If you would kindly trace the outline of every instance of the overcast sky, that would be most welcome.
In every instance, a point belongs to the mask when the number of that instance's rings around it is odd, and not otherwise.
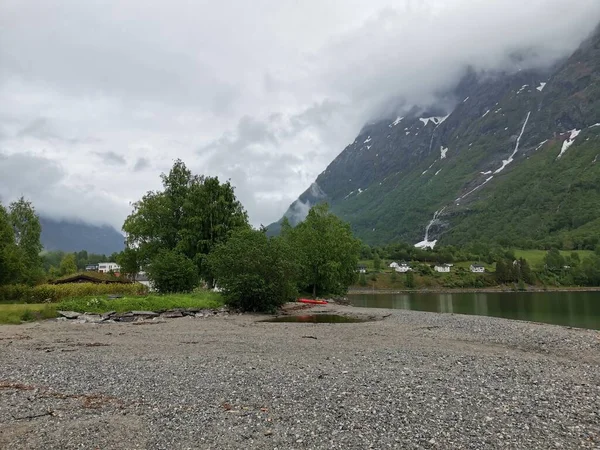
[[[286,208],[355,137],[362,125],[393,100],[400,99],[407,105],[428,105],[436,91],[453,86],[469,63],[480,70],[502,69],[514,52],[526,50],[532,65],[543,65],[572,52],[600,21],[600,0],[168,0],[0,0],[0,197],[5,203],[22,194],[32,200],[40,213],[57,218],[78,218],[95,224],[108,223],[119,229],[134,202],[147,190],[160,188],[159,174],[169,170],[175,158],[180,158],[195,172],[231,180],[254,225],[269,223],[281,217]]]

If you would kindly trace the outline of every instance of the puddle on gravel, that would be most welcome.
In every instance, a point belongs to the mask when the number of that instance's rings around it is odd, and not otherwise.
[[[295,315],[275,317],[271,319],[263,320],[260,322],[281,323],[358,323],[367,322],[368,320],[350,316],[331,314],[314,314],[310,315]]]

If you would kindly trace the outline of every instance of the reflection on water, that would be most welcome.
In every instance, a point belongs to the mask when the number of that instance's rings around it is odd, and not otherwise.
[[[600,292],[507,292],[505,293],[442,293],[438,294],[426,293],[394,294],[353,294],[348,296],[353,306],[361,307],[403,309],[435,312],[491,316],[594,329],[600,329]]]

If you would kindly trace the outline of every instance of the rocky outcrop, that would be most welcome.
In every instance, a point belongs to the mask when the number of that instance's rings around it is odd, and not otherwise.
[[[177,308],[179,309],[173,309],[155,312],[151,311],[134,311],[118,313],[114,311],[101,314],[85,313],[70,311],[56,311],[59,315],[58,320],[68,321],[78,323],[102,323],[131,322],[154,321],[175,318],[189,317],[198,318],[205,318],[229,315],[229,311],[225,308],[215,309]]]

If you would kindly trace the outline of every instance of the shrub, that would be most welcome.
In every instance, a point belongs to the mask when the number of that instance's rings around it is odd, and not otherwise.
[[[360,286],[367,286],[367,281],[366,277],[364,273],[361,273],[359,277],[359,281],[358,281]]]
[[[154,289],[161,293],[167,293],[190,292],[197,286],[199,281],[198,270],[194,262],[184,255],[176,251],[170,250],[161,250],[152,261],[147,270],[149,278],[152,280]]]
[[[256,311],[269,312],[286,302],[294,299],[297,294],[298,269],[289,246],[282,238],[268,238],[264,232],[248,229],[235,231],[226,243],[218,246],[209,256],[209,264],[217,280],[218,285],[222,288],[225,302],[233,307],[248,311]]]
[[[0,301],[9,302],[31,303],[56,302],[66,298],[113,294],[126,295],[141,295],[147,293],[147,287],[139,283],[127,284],[105,284],[83,283],[57,285],[45,284],[32,287],[24,285],[12,285],[0,286]]]

